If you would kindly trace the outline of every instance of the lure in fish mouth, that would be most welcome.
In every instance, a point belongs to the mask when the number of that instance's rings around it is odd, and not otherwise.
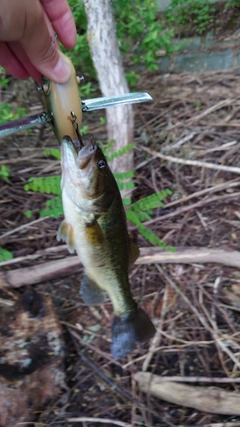
[[[97,145],[93,137],[92,138],[91,135],[87,138],[84,138],[72,140],[70,137],[65,137],[64,141],[62,145],[63,149],[66,153],[65,155],[71,157],[69,156],[73,156],[73,158],[78,169],[83,170],[87,167],[90,161],[92,160],[97,149]],[[63,157],[64,159],[64,154]]]
[[[84,276],[81,283],[80,295],[86,304],[98,304],[103,302],[107,294],[113,304],[114,316],[112,324],[112,344],[111,349],[113,357],[117,359],[125,356],[135,349],[138,343],[145,342],[154,335],[155,329],[147,314],[140,308],[132,298],[128,276],[128,270],[130,265],[135,262],[139,254],[139,250],[136,244],[130,240],[128,233],[125,213],[119,189],[105,157],[92,135],[84,135],[79,141],[73,141],[68,136],[63,139],[61,147],[62,159],[62,196],[65,219],[59,227],[57,239],[66,241],[70,252],[76,251],[84,267]]]

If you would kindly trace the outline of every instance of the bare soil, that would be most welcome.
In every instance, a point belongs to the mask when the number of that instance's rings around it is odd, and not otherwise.
[[[159,332],[150,356],[150,343],[142,345],[125,360],[115,361],[111,359],[110,349],[112,309],[108,301],[102,306],[87,307],[79,297],[80,273],[34,285],[37,291],[52,298],[63,327],[65,343],[65,377],[66,387],[57,400],[51,401],[36,413],[31,414],[33,425],[71,427],[100,425],[93,421],[74,422],[67,419],[74,417],[103,418],[103,425],[114,425],[114,421],[120,421],[122,426],[199,426],[233,422],[240,426],[240,416],[213,414],[166,402],[141,392],[133,376],[144,367],[149,372],[163,376],[193,379],[195,385],[204,385],[203,377],[208,378],[212,386],[215,378],[223,379],[218,386],[224,390],[239,392],[239,383],[233,381],[239,378],[240,318],[240,269],[212,262],[201,264],[197,259],[188,264],[166,264],[134,265],[130,272],[133,295],[153,320]],[[169,187],[174,193],[166,199],[166,209],[153,211],[153,222],[150,226],[163,241],[174,247],[215,248],[240,251],[240,229],[240,136],[240,77],[235,69],[226,72],[164,76],[147,73],[143,75],[137,89],[147,91],[154,97],[154,103],[135,105],[135,141],[136,189],[133,194],[134,200]],[[61,220],[49,218],[34,223],[39,217],[39,211],[51,196],[39,193],[25,192],[24,187],[30,177],[55,175],[60,174],[60,162],[43,154],[44,148],[58,147],[52,131],[48,126],[6,138],[0,142],[0,165],[9,166],[11,173],[8,182],[0,180],[0,237],[0,245],[12,252],[17,260],[14,264],[0,265],[1,271],[26,267],[67,256],[67,250],[56,242],[56,233]],[[23,85],[22,93],[19,87],[14,102],[19,102],[20,92],[30,112],[43,109],[33,86]],[[85,122],[97,140],[106,141],[105,127],[99,121],[102,111],[83,116]],[[151,245],[130,225],[131,232],[141,248]],[[34,216],[27,220],[25,213],[30,208]],[[38,251],[43,251],[41,257],[30,259]],[[171,158],[157,158],[156,151]],[[225,166],[225,170],[215,169],[214,165]],[[193,160],[196,164],[186,164],[186,160]],[[173,158],[182,160],[181,164],[175,162]],[[23,288],[13,292],[23,293]],[[198,193],[206,189],[205,194]],[[1,94],[6,99],[8,94]]]

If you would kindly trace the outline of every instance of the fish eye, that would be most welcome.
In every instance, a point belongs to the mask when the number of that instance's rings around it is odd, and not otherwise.
[[[98,163],[98,168],[100,169],[104,169],[106,165],[106,162],[103,160],[99,160]]]

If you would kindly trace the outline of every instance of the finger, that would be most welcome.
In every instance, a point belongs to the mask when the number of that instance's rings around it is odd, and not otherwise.
[[[64,46],[70,49],[74,47],[76,43],[76,28],[73,16],[70,8],[66,0],[41,0],[42,5],[49,18],[52,23],[53,27],[57,33],[60,41],[64,44]]]
[[[54,31],[53,27],[47,14],[45,10],[43,10],[45,20],[48,30],[51,40],[52,43],[55,47],[56,48],[60,50],[60,47],[57,38],[58,38],[57,35],[56,31]]]
[[[36,0],[26,0],[24,15],[25,23],[24,31],[20,42],[30,61],[39,72],[57,83],[64,83],[69,80],[71,73],[71,69],[54,45],[51,40],[47,24],[44,18],[44,13],[41,4]]]
[[[14,53],[15,52],[12,52],[7,43],[3,42],[0,41],[0,65],[4,67],[6,70],[8,72],[14,76],[21,79],[25,79],[29,78],[30,74],[28,72],[17,58]]]
[[[19,64],[24,64],[24,68],[28,74],[28,78],[30,75],[36,82],[41,83],[42,79],[42,75],[41,74],[31,62],[28,57],[20,42],[9,42],[8,45],[15,58],[18,59]]]

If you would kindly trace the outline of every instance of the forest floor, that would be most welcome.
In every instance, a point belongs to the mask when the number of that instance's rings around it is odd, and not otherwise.
[[[32,425],[69,427],[106,425],[133,426],[192,426],[215,425],[240,426],[240,415],[215,413],[189,405],[191,399],[178,405],[144,393],[136,381],[135,373],[142,370],[196,387],[216,386],[222,390],[239,393],[240,381],[240,263],[234,267],[229,265],[227,253],[240,250],[240,76],[235,69],[225,72],[160,76],[153,73],[144,73],[136,89],[147,91],[154,97],[153,103],[135,105],[135,181],[134,201],[158,191],[168,188],[174,193],[165,200],[165,210],[154,210],[150,227],[167,244],[177,248],[176,257],[189,249],[187,262],[136,264],[130,270],[131,289],[134,297],[151,317],[158,331],[154,341],[140,346],[125,359],[113,361],[110,352],[112,310],[109,301],[100,306],[89,307],[82,303],[79,293],[81,274],[76,273],[46,281],[33,286],[36,291],[52,298],[62,326],[65,348],[64,367],[66,388],[61,390],[60,395],[31,416]],[[14,261],[0,264],[1,272],[37,265],[69,256],[66,247],[56,241],[56,235],[61,219],[47,218],[39,220],[39,212],[51,196],[41,193],[25,192],[24,187],[30,177],[60,175],[60,161],[43,154],[45,148],[57,148],[57,142],[49,126],[5,138],[0,142],[0,164],[10,168],[9,180],[0,182],[0,245],[14,254]],[[84,120],[97,140],[106,141],[105,125],[100,124],[101,111],[84,115]],[[34,89],[25,85],[22,90],[25,102],[29,102],[29,112],[34,113],[43,108],[33,95]],[[141,249],[151,246],[131,225],[130,230]],[[9,299],[13,290],[5,290],[0,297]],[[215,248],[223,251],[217,260],[212,255]],[[205,261],[199,260],[198,253],[206,252]],[[27,220],[25,213],[32,209],[33,217]],[[22,287],[14,291],[15,295],[26,291]],[[103,420],[101,424],[93,419],[97,417]],[[79,416],[79,421],[69,421]]]

